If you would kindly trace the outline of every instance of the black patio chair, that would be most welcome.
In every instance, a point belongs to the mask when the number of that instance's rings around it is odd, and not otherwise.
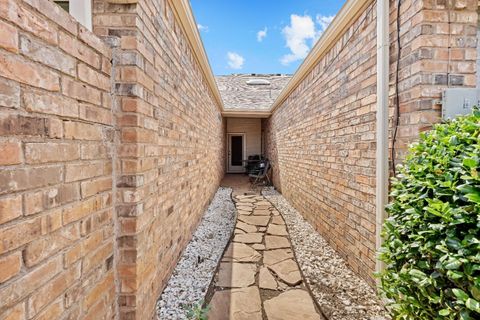
[[[258,173],[253,173],[249,174],[249,178],[251,182],[254,186],[257,186],[261,184],[268,185],[270,185],[271,182],[268,174],[269,174],[270,167],[271,169],[270,162],[267,160],[261,160],[259,164],[259,169]]]

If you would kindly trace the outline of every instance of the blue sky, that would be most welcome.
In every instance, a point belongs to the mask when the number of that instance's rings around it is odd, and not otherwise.
[[[235,73],[294,73],[314,43],[345,1],[325,0],[191,0],[191,4],[214,74],[219,75]]]

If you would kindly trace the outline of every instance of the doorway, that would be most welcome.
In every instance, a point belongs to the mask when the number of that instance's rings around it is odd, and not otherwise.
[[[241,173],[245,172],[244,163],[246,151],[246,147],[245,134],[243,133],[232,133],[227,135],[228,141],[228,153],[227,157],[228,165],[228,173]]]

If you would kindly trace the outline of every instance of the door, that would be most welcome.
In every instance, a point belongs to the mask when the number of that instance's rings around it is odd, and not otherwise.
[[[228,134],[228,171],[233,173],[238,172],[245,172],[244,164],[243,160],[245,159],[245,134]]]

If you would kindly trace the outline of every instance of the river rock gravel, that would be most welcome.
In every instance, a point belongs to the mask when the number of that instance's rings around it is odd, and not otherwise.
[[[214,275],[217,265],[232,234],[236,219],[236,210],[231,197],[232,189],[219,187],[211,203],[205,213],[191,240],[185,249],[174,271],[157,303],[157,315],[159,320],[176,320],[187,319],[186,315],[189,308],[202,302]]]
[[[321,235],[294,209],[282,195],[270,187],[263,190],[263,195],[274,205],[284,218],[287,225],[291,241],[299,264],[308,284],[320,307],[325,316],[331,320],[377,320],[390,319],[387,314],[383,305],[376,295],[373,289],[363,280],[354,274],[347,266],[346,262],[341,258]]]

